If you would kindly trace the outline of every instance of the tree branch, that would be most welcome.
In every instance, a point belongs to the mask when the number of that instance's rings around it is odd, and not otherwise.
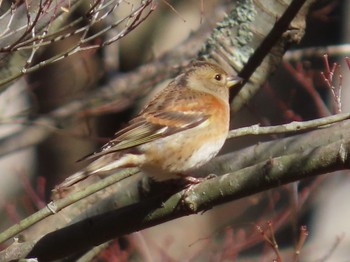
[[[75,252],[89,248],[114,238],[137,231],[181,217],[205,211],[215,206],[269,189],[284,184],[329,172],[350,168],[349,152],[350,148],[350,139],[337,141],[326,146],[319,146],[308,149],[301,153],[296,153],[275,157],[237,171],[214,178],[206,180],[199,184],[169,196],[160,196],[143,200],[138,203],[89,218],[64,228],[48,234],[38,241],[28,256],[47,261],[62,258]]]
[[[0,253],[0,258],[7,253],[13,254],[15,248],[23,256],[29,253],[20,252],[22,245],[34,247],[29,256],[45,260],[56,259],[104,242],[110,239],[174,219],[207,210],[217,205],[263,191],[284,184],[329,172],[350,168],[349,163],[350,134],[346,131],[350,129],[350,121],[346,120],[330,127],[295,136],[263,143],[219,157],[211,165],[207,165],[202,174],[208,174],[208,171],[217,174],[225,174],[218,177],[206,180],[199,184],[187,189],[169,195],[163,194],[147,198],[140,196],[138,185],[128,186],[128,195],[135,195],[131,203],[129,198],[121,197],[127,193],[123,190],[124,186],[118,187],[114,194],[108,194],[101,206],[101,201],[79,216],[84,220],[48,234],[35,240],[29,240],[21,244],[17,243]],[[60,224],[54,220],[45,220],[36,225],[40,228],[49,226],[53,232]],[[35,232],[30,230],[26,235],[33,239]],[[59,218],[63,215],[59,213],[51,217]],[[114,206],[125,206],[115,210]],[[72,241],[76,244],[71,246]]]

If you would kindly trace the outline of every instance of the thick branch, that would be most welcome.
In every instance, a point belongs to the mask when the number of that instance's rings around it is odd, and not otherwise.
[[[100,203],[81,214],[81,218],[92,217],[57,231],[48,234],[39,240],[30,240],[36,235],[32,230],[27,236],[31,238],[24,244],[28,251],[28,246],[35,246],[32,255],[48,259],[49,254],[57,258],[71,253],[103,242],[109,239],[180,217],[206,210],[216,205],[230,201],[290,182],[325,173],[349,168],[349,156],[350,135],[347,131],[350,127],[350,121],[345,121],[330,127],[291,137],[263,143],[219,157],[204,169],[203,174],[213,173],[226,175],[205,181],[187,191],[183,191],[166,197],[162,196],[154,198],[145,199],[138,194],[138,187],[135,183],[133,187],[128,186],[128,195],[136,196],[131,203],[129,198],[123,198],[126,194],[122,186],[113,194],[104,199],[104,204]],[[54,219],[47,221],[43,221],[38,224],[38,228],[51,227],[51,232],[61,225]],[[71,239],[75,237],[74,242],[78,248],[73,250],[72,244],[66,247],[63,243],[70,243],[67,238]],[[16,244],[0,254],[4,256],[6,252],[13,252],[13,248],[20,249],[20,245]],[[126,206],[126,207],[114,210],[115,206]],[[63,215],[59,213],[53,217],[59,218]],[[87,232],[91,232],[94,237],[89,237]],[[58,245],[56,241],[62,241],[62,246]],[[23,256],[28,253],[21,251]],[[101,215],[93,216],[96,212]]]
[[[214,31],[203,50],[203,55],[215,60],[220,64],[225,64],[240,72],[240,76],[247,80],[249,80],[242,90],[238,89],[231,90],[233,96],[239,92],[232,103],[232,112],[236,112],[256,94],[260,87],[276,69],[280,62],[284,53],[291,45],[299,43],[304,34],[305,26],[305,19],[309,9],[314,1],[310,0],[272,1],[267,5],[264,1],[256,0],[237,1],[230,15],[223,20]]]
[[[74,252],[95,246],[108,240],[181,217],[208,210],[215,206],[281,185],[328,172],[350,168],[349,154],[350,146],[350,141],[338,141],[327,146],[322,146],[310,149],[302,153],[291,154],[273,158],[260,163],[223,176],[207,180],[200,184],[165,198],[161,197],[142,201],[136,204],[95,216],[49,234],[37,242],[29,256],[45,260],[61,258]],[[75,245],[67,244],[75,242]]]

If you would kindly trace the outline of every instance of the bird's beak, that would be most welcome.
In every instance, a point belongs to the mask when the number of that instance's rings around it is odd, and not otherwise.
[[[236,85],[237,84],[241,83],[243,80],[244,79],[238,76],[230,76],[228,77],[227,78],[227,87],[230,88]]]

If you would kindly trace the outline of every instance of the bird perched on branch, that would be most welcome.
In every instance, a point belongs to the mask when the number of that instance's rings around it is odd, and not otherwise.
[[[210,62],[195,61],[185,71],[170,82],[168,86],[154,97],[135,118],[131,120],[125,128],[116,133],[114,138],[106,144],[98,151],[84,158],[85,159],[94,160],[87,167],[64,180],[56,189],[67,188],[91,175],[107,173],[118,168],[138,166],[143,173],[159,181],[188,176],[188,172],[202,166],[214,157],[223,146],[229,130],[229,89],[241,81],[239,77],[231,77],[219,66]]]

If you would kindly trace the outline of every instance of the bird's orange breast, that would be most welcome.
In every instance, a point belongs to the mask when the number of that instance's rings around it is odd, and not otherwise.
[[[197,126],[157,140],[149,143],[142,146],[142,149],[145,154],[147,159],[146,164],[142,169],[157,180],[165,180],[177,173],[183,173],[199,167],[207,162],[215,156],[221,148],[226,138],[229,126],[229,107],[227,103],[213,96],[207,95],[199,102],[186,104],[182,103],[176,106],[176,110],[181,110],[184,112],[201,112],[209,116],[206,121]]]

